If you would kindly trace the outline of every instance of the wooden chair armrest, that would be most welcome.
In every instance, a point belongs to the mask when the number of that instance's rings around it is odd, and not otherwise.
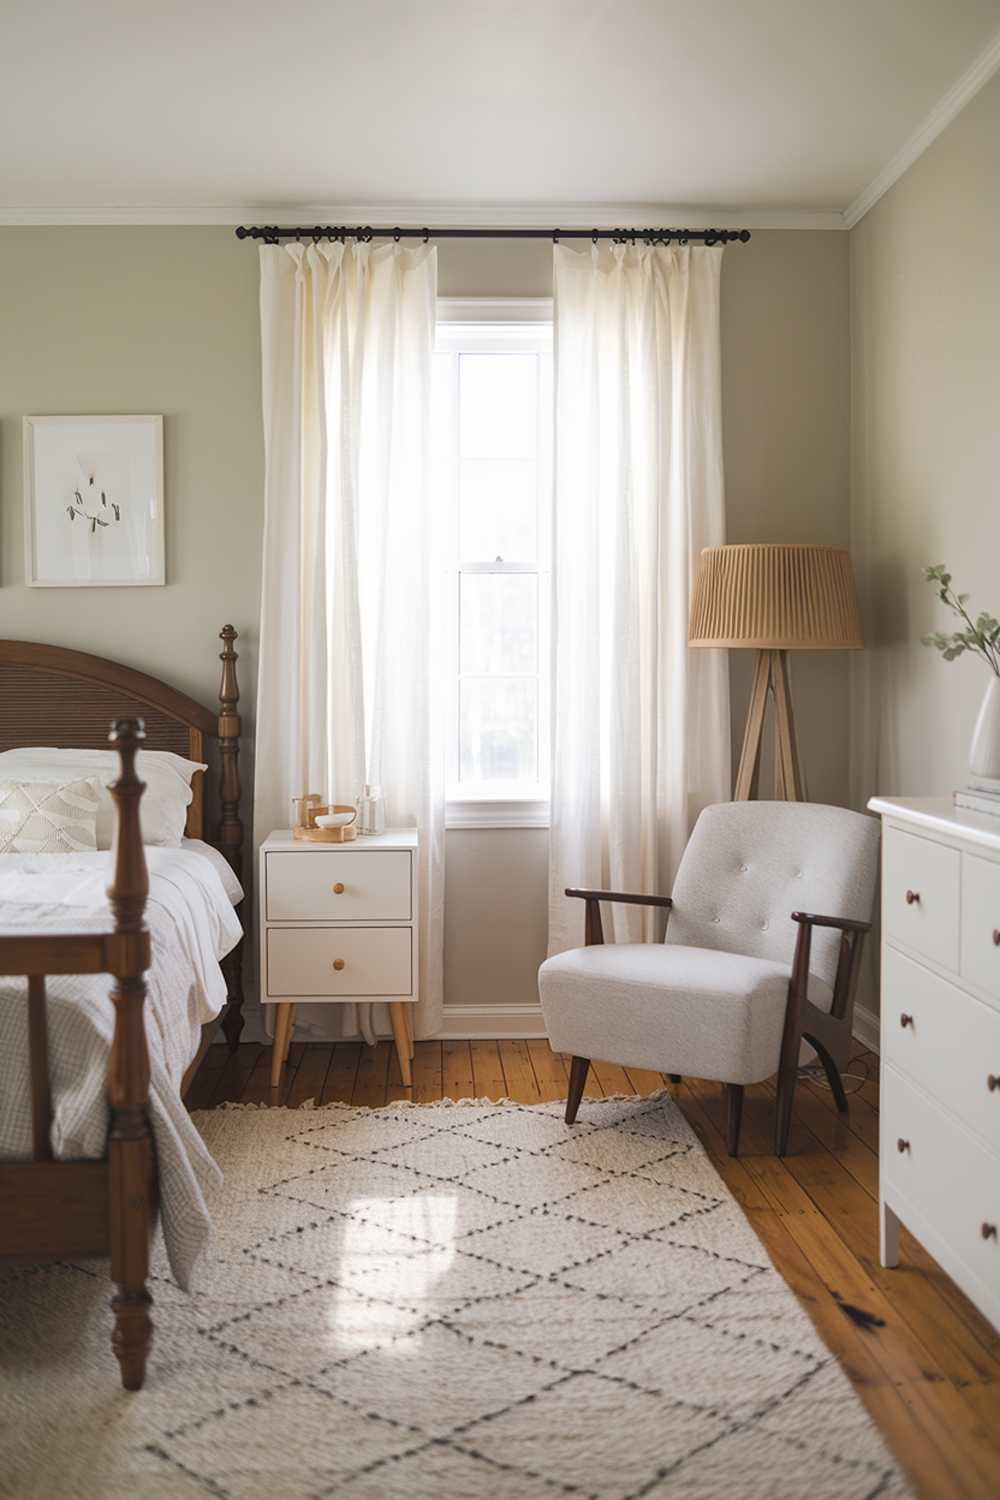
[[[672,907],[672,898],[664,896],[637,894],[573,888],[566,888],[565,896],[584,899],[590,901],[602,901],[645,905],[653,907],[668,908]]]
[[[570,888],[565,889],[566,896],[580,898],[586,902],[585,913],[585,944],[589,946],[603,944],[604,940],[600,903],[604,901],[631,904],[637,904],[661,908],[669,908],[673,905],[671,897]]]
[[[793,912],[790,917],[795,922],[817,927],[835,928],[847,933],[853,933],[866,934],[871,931],[871,923],[853,919],[799,912]]]
[[[854,919],[832,917],[793,911],[792,918],[799,926],[793,970],[792,990],[795,1004],[800,1007],[807,1001],[811,934],[815,927],[832,928],[840,932],[840,949],[831,1006],[828,1014],[836,1020],[842,1020],[847,1014],[858,983],[862,949],[866,935],[870,932],[872,924]]]

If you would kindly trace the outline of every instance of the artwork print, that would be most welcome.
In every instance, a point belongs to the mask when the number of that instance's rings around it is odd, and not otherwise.
[[[26,578],[34,586],[108,586],[164,584],[162,448],[162,420],[160,416],[109,417],[29,417],[24,420]]]

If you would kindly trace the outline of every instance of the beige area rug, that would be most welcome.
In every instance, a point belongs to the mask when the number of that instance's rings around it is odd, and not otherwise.
[[[195,1116],[227,1179],[213,1206],[216,1234],[193,1297],[172,1286],[160,1255],[154,1284],[156,1336],[144,1392],[122,1394],[108,1343],[107,1281],[103,1267],[6,1268],[0,1275],[0,1491],[20,1496],[249,1500],[424,1500],[682,1497],[896,1497],[907,1488],[874,1426],[670,1098],[585,1101],[577,1127],[562,1123],[562,1105],[473,1102],[441,1107],[231,1109]]]

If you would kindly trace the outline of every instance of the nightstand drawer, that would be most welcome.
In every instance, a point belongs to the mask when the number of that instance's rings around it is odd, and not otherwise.
[[[985,991],[1000,1005],[1000,863],[965,853],[962,859],[962,909],[961,962],[962,974],[970,983]]]
[[[1000,1159],[972,1137],[892,1067],[882,1069],[881,1114],[881,1169],[891,1205],[894,1187],[943,1238],[954,1253],[994,1294],[1000,1283]]]
[[[412,991],[412,936],[410,928],[269,928],[266,937],[267,955],[266,998],[270,1001],[302,997],[325,998],[410,995]]]
[[[883,1058],[912,1079],[1000,1151],[1000,1014],[891,947],[884,953],[883,1022]]]
[[[411,878],[411,857],[409,851],[350,851],[267,852],[265,859],[266,915],[269,921],[328,921],[409,920],[412,913]]]
[[[958,850],[890,827],[885,834],[883,865],[883,905],[885,926],[888,936],[957,974],[959,958],[959,902],[961,855]]]

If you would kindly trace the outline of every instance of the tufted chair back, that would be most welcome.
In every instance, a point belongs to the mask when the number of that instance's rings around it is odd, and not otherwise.
[[[875,892],[880,834],[878,820],[842,808],[808,803],[745,801],[711,805],[701,813],[684,853],[673,888],[673,906],[667,927],[666,942],[791,963],[798,930],[789,915],[795,910],[870,921]],[[836,975],[840,938],[838,932],[815,929],[810,970],[832,986]]]

